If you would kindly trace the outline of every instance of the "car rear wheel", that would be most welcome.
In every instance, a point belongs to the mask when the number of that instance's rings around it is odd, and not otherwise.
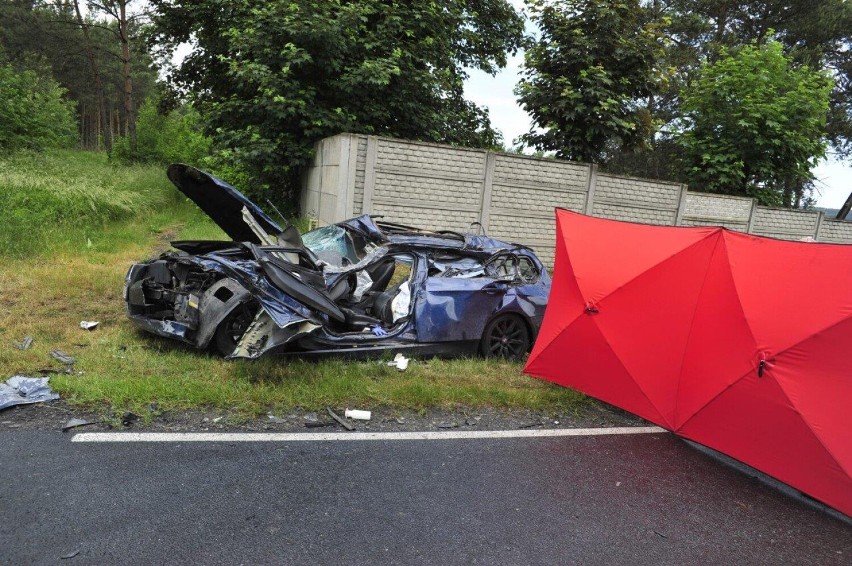
[[[480,345],[481,353],[487,357],[499,357],[510,360],[521,360],[529,349],[531,340],[529,331],[521,316],[510,314],[495,317],[485,328]]]
[[[256,315],[258,307],[255,303],[250,302],[241,304],[234,309],[218,326],[213,338],[212,344],[216,352],[223,356],[227,356],[233,352],[238,342],[254,319]]]

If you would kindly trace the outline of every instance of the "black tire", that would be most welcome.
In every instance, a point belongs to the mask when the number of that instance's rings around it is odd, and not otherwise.
[[[531,342],[530,332],[525,322],[519,315],[511,314],[504,314],[496,317],[488,323],[483,333],[480,344],[480,352],[487,357],[500,357],[504,359],[518,361],[522,359],[529,350]]]
[[[223,356],[227,356],[233,352],[238,342],[256,316],[258,306],[254,303],[250,302],[241,304],[228,314],[218,326],[211,342],[215,352]]]

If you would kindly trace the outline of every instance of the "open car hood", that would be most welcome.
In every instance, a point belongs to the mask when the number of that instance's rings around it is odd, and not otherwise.
[[[274,238],[284,231],[277,223],[264,213],[262,209],[232,186],[210,174],[185,164],[171,164],[167,170],[167,176],[178,189],[195,203],[234,241],[264,244],[243,217],[243,208],[247,209],[261,229]]]

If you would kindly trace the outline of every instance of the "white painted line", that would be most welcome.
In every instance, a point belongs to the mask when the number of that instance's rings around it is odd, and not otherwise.
[[[566,429],[472,431],[388,432],[283,433],[217,433],[213,432],[161,433],[110,432],[106,433],[78,433],[72,438],[72,442],[287,442],[310,441],[358,441],[395,440],[443,440],[554,437],[616,435],[664,433],[668,431],[658,427],[625,427]]]

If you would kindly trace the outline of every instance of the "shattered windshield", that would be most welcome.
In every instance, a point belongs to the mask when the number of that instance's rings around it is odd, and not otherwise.
[[[348,232],[339,226],[335,225],[331,225],[313,230],[302,235],[302,240],[305,246],[313,252],[322,260],[330,265],[339,267],[345,265],[358,263],[360,259],[355,247],[353,240]]]

